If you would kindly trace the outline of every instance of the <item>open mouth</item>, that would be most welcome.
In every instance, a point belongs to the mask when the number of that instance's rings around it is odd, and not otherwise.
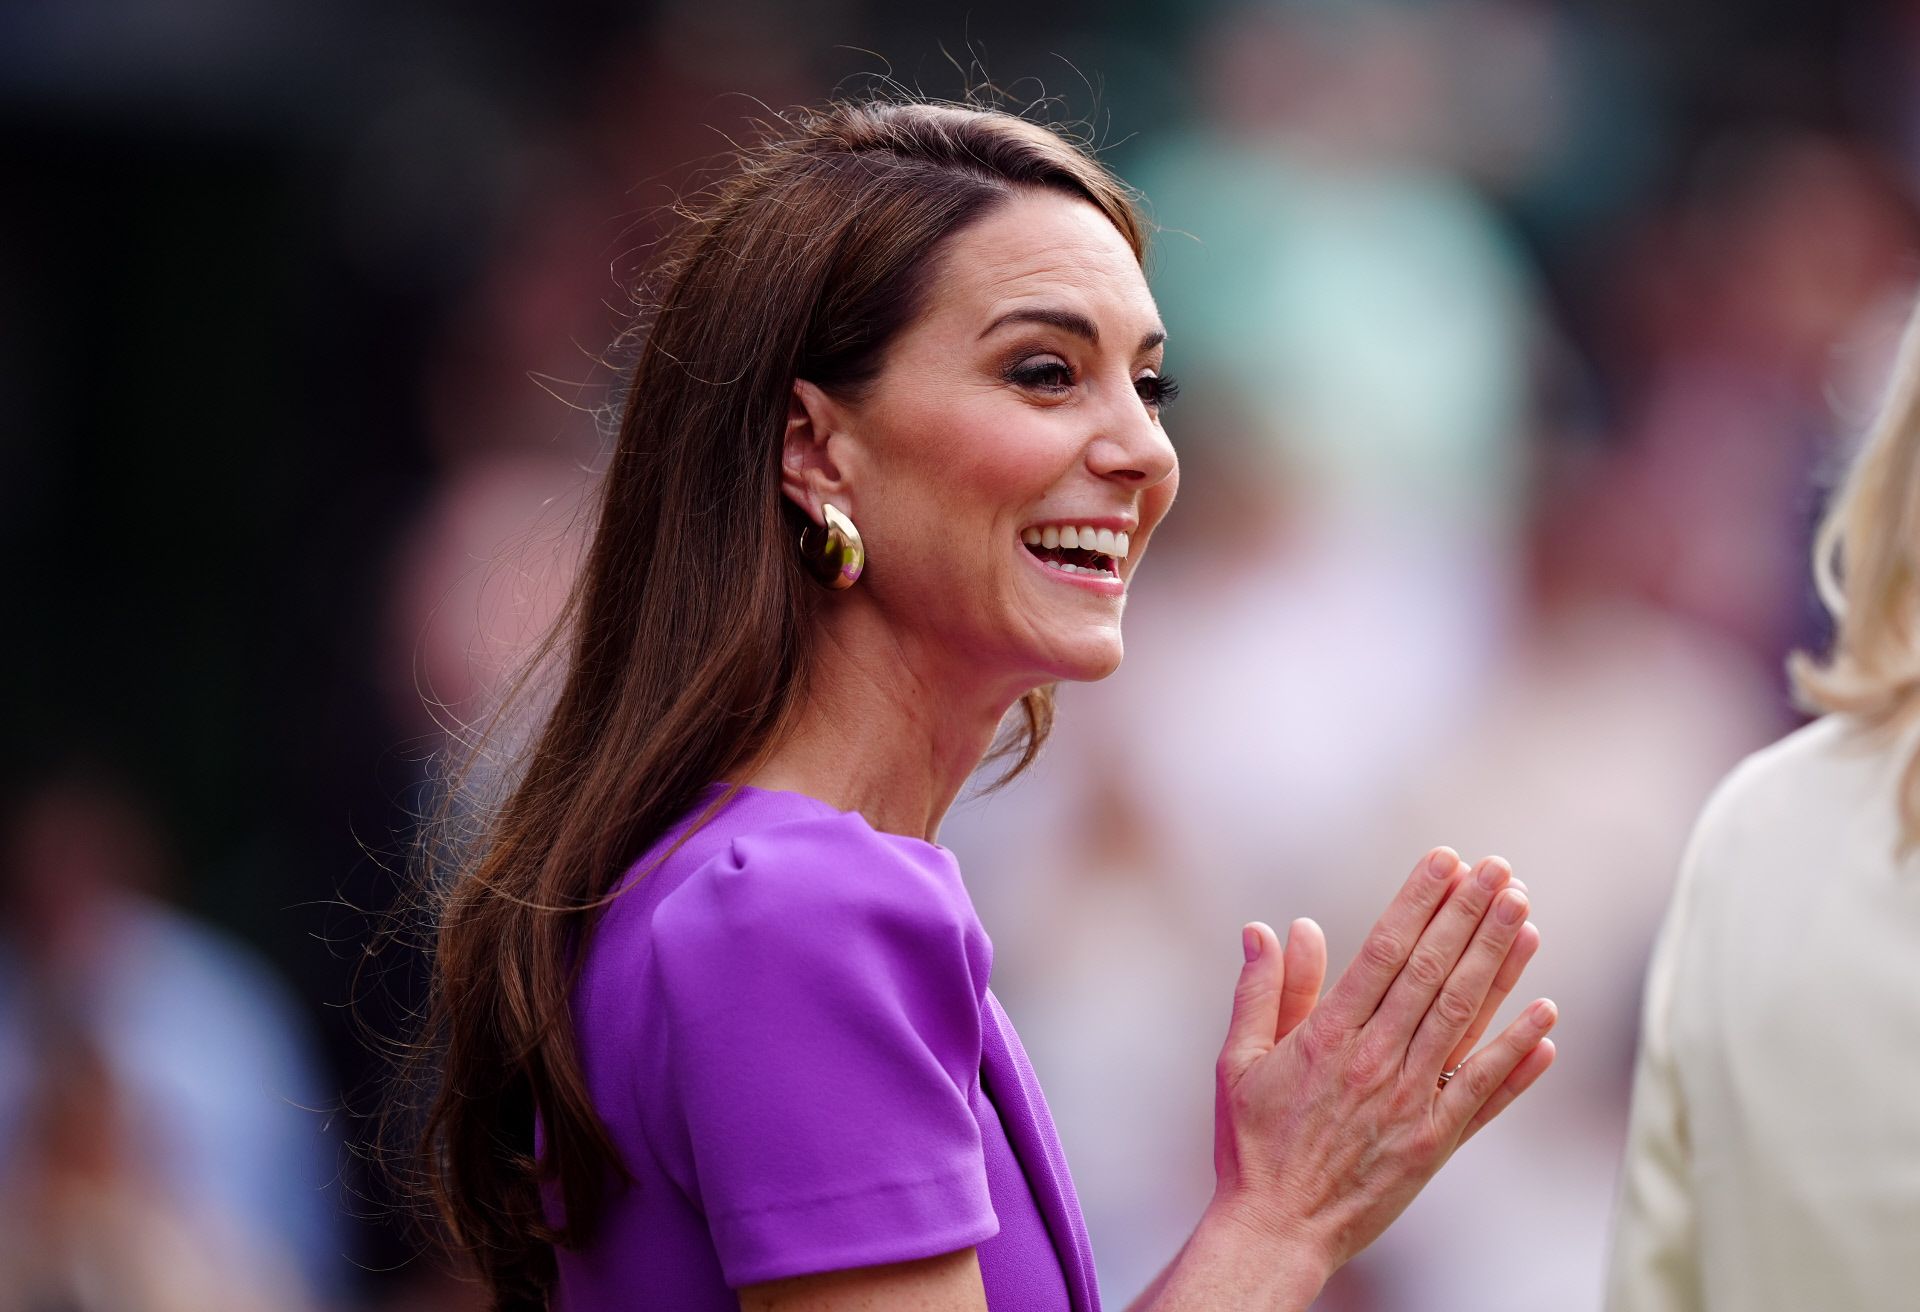
[[[1110,577],[1118,577],[1120,560],[1125,558],[1130,548],[1129,534],[1105,528],[1049,525],[1042,528],[1027,528],[1021,535],[1026,549],[1045,565],[1065,573]]]

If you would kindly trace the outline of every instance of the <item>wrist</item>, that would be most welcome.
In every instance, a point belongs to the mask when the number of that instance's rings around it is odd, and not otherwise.
[[[1290,1224],[1267,1209],[1228,1198],[1215,1197],[1178,1260],[1156,1309],[1214,1308],[1226,1306],[1265,1309],[1275,1312],[1305,1312],[1337,1267],[1327,1248],[1303,1226]]]

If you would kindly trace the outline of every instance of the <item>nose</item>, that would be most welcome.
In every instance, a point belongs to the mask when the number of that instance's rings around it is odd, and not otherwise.
[[[1135,491],[1144,491],[1170,478],[1177,467],[1177,457],[1167,433],[1150,410],[1135,397],[1132,407],[1124,407],[1106,423],[1089,447],[1087,456],[1089,469],[1101,477],[1125,483]]]

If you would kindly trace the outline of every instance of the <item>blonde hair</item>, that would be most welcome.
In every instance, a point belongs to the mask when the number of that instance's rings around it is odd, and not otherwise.
[[[1815,585],[1837,628],[1832,648],[1824,662],[1802,651],[1789,658],[1789,669],[1798,699],[1807,710],[1851,716],[1869,730],[1893,736],[1920,716],[1920,313],[1913,315],[1904,332],[1884,400],[1818,532],[1813,553]],[[1920,846],[1920,749],[1906,760],[1900,779],[1899,800],[1903,852]]]

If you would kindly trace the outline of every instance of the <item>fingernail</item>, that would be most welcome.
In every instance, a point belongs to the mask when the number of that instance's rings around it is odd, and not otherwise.
[[[1510,889],[1501,895],[1496,906],[1496,913],[1500,922],[1506,924],[1514,924],[1524,916],[1526,908],[1526,898],[1518,892]]]
[[[1533,1004],[1528,1013],[1528,1018],[1536,1028],[1544,1029],[1551,1025],[1557,1013],[1554,1005],[1551,1001],[1542,999]]]
[[[1449,878],[1458,866],[1460,858],[1451,848],[1441,848],[1429,858],[1429,872],[1433,877],[1441,879]]]
[[[1482,887],[1489,890],[1499,887],[1511,872],[1499,858],[1490,858],[1482,864],[1478,877],[1479,882]]]
[[[1250,925],[1243,928],[1243,949],[1246,962],[1252,963],[1260,956],[1262,945],[1261,936],[1254,926]]]

